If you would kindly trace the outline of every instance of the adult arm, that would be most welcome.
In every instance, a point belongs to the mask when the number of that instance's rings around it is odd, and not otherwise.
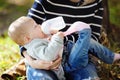
[[[54,61],[50,61],[40,60],[36,60],[29,56],[25,50],[23,53],[23,54],[25,58],[28,62],[28,64],[32,67],[36,69],[42,69],[49,70],[58,68],[61,63],[62,58],[60,57],[59,57]]]

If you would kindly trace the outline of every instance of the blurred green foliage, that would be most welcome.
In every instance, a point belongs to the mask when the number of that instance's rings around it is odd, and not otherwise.
[[[3,29],[7,30],[5,29],[8,28],[9,24],[17,18],[24,15],[27,15],[27,13],[29,9],[32,5],[32,2],[35,0],[17,0],[19,1],[15,0],[0,0],[0,30]]]
[[[18,62],[20,58],[19,49],[17,48],[19,48],[17,44],[16,44],[8,37],[5,38],[1,37],[0,38],[0,74],[4,71],[9,68],[17,62]]]
[[[110,18],[110,22],[113,24],[118,25],[116,26],[120,27],[120,0],[108,0],[109,4],[109,8],[110,16],[109,14]]]
[[[13,42],[8,36],[7,33],[7,29],[10,23],[16,19],[17,18],[23,15],[27,15],[28,9],[31,7],[33,0],[20,0],[24,2],[13,2],[18,0],[0,0],[0,33],[3,31],[4,31],[4,35],[3,33],[1,37],[1,33],[0,36],[0,75],[6,70],[12,66],[17,62],[18,62],[20,58],[19,49],[18,45]],[[22,78],[20,77],[16,80],[23,80],[19,78]],[[5,32],[4,30],[5,28]]]

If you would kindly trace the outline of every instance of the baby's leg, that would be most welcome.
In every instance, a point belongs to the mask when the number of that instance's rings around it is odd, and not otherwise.
[[[89,46],[91,35],[91,29],[89,28],[85,29],[87,28],[84,29],[80,31],[79,32],[79,37],[75,44],[74,46],[73,44],[73,47],[71,51],[67,62],[64,67],[65,67],[65,70],[68,71],[73,71],[81,68],[86,66],[88,63],[88,52]]]
[[[115,57],[114,53],[115,52],[113,52],[109,49],[99,43],[92,39],[90,41],[89,53],[90,53],[98,58],[104,62],[110,64],[112,64],[114,60],[114,55]]]

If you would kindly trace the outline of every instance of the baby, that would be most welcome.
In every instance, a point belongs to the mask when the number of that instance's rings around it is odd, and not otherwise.
[[[36,59],[46,60],[48,61],[52,61],[56,59],[57,57],[62,55],[63,42],[63,38],[64,36],[63,32],[58,32],[55,30],[51,30],[50,33],[53,34],[50,39],[50,42],[48,39],[49,36],[44,33],[43,32],[41,29],[41,25],[38,25],[33,19],[28,17],[23,16],[19,18],[13,22],[10,26],[8,30],[8,34],[11,38],[14,41],[19,45],[24,46],[26,49],[28,54],[32,57]],[[57,77],[61,80],[65,80],[64,73],[62,68],[60,65],[59,69],[53,71],[59,76]]]

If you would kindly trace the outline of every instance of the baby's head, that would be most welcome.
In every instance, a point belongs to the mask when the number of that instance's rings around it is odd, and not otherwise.
[[[16,42],[16,43],[20,45],[24,45],[31,41],[32,39],[36,38],[40,38],[44,37],[44,35],[41,30],[40,25],[36,24],[36,22],[31,18],[24,16],[23,16],[19,18],[10,24],[8,31],[8,35],[10,36],[12,40]]]

